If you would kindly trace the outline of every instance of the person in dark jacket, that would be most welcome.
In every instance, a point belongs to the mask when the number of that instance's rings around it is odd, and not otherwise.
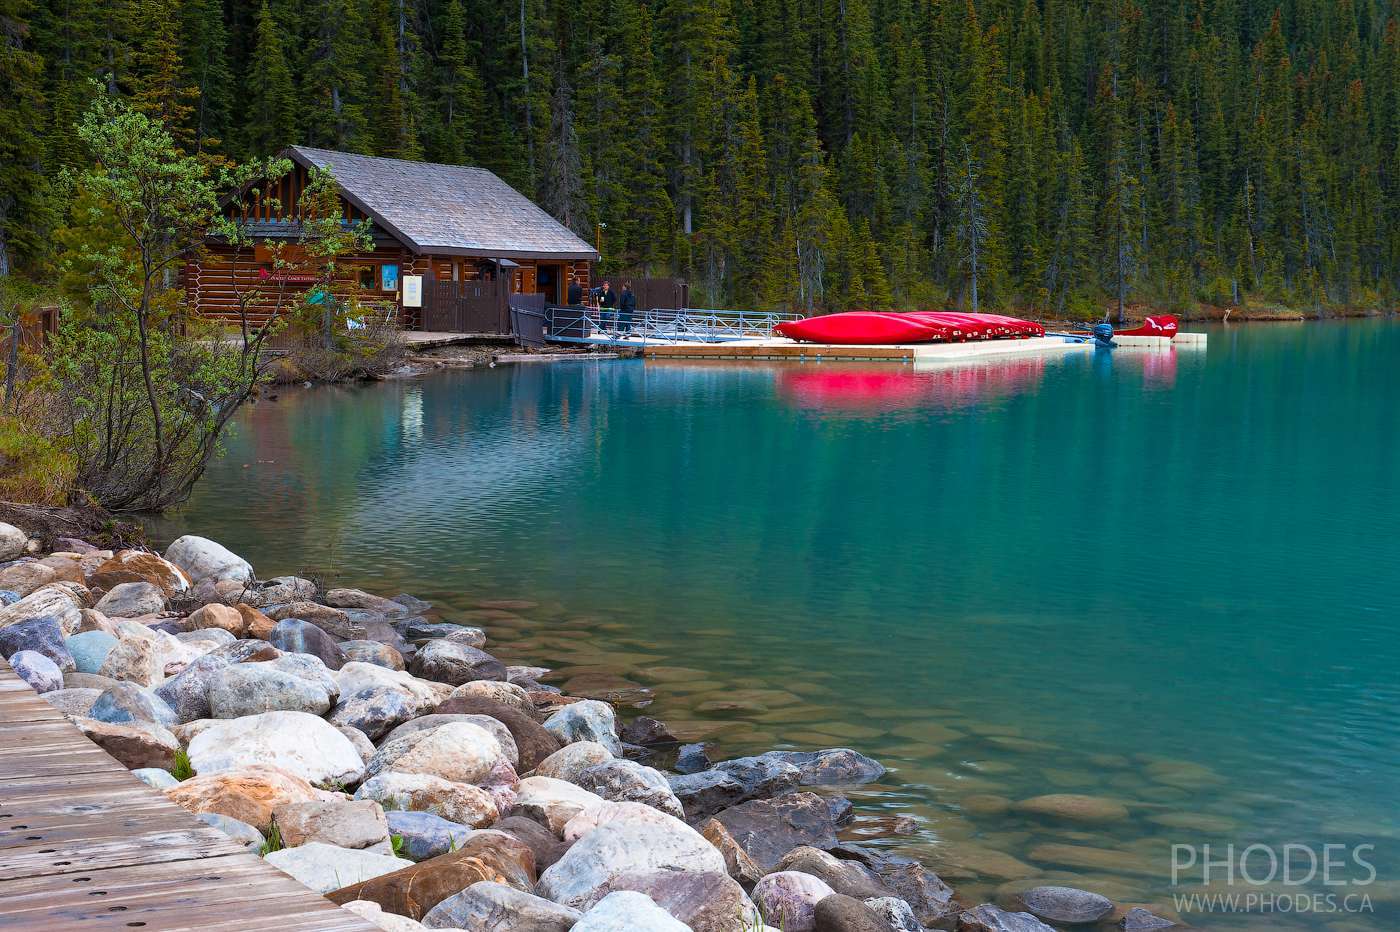
[[[578,278],[571,276],[567,292],[567,298],[569,306],[581,306],[583,302],[583,290]]]
[[[610,281],[604,280],[601,284],[601,290],[599,296],[600,319],[604,330],[611,329],[615,326],[617,294],[611,289]]]
[[[636,300],[629,281],[624,281],[618,308],[618,328],[620,333],[629,334],[632,327],[633,315],[636,309]]]

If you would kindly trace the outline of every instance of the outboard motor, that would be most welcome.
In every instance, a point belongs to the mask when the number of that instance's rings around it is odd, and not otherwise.
[[[1111,324],[1106,322],[1102,322],[1093,327],[1092,332],[1096,346],[1107,348],[1115,348],[1116,344],[1113,341],[1113,328]]]

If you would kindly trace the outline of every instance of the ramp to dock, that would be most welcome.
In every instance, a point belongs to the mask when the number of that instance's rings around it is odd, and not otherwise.
[[[8,932],[174,932],[235,932],[289,930],[300,932],[379,932],[378,928],[301,885],[141,782],[41,698],[0,659],[0,928]]]

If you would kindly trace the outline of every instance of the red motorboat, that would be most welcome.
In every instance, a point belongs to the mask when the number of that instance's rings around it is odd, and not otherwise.
[[[939,322],[925,320],[902,314],[865,311],[852,311],[819,316],[781,323],[774,328],[775,332],[790,339],[807,342],[850,345],[890,345],[931,342],[951,339],[951,327]]]

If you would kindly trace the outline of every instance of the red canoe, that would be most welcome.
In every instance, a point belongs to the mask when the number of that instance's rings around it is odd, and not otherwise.
[[[1137,336],[1158,337],[1170,340],[1174,338],[1179,328],[1179,318],[1174,315],[1156,315],[1147,317],[1143,325],[1133,329],[1114,331],[1114,336]],[[1076,333],[1088,333],[1083,330]]]
[[[919,343],[950,339],[951,327],[902,314],[862,311],[853,311],[819,316],[781,323],[774,328],[780,335],[799,341],[833,344],[858,345],[882,345]]]

